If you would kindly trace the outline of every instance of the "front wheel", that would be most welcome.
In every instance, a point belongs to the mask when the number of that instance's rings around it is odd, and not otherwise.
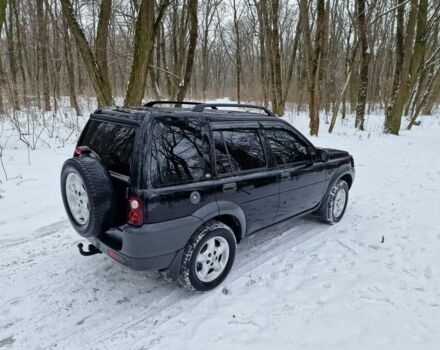
[[[185,287],[191,290],[202,291],[210,290],[218,286],[226,277],[230,271],[234,261],[236,249],[236,242],[234,233],[230,227],[221,222],[211,220],[202,226],[192,237],[185,248],[182,260],[179,277],[179,282]]]
[[[333,224],[339,222],[342,218],[345,212],[347,206],[349,194],[349,187],[346,181],[342,180],[338,180],[334,185],[331,190],[329,194],[326,202],[322,209],[318,213],[319,218],[324,222],[329,224]]]

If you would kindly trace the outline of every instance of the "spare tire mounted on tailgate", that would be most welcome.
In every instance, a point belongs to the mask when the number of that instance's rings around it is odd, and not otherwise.
[[[112,227],[115,219],[116,205],[115,194],[109,173],[108,172],[98,158],[86,155],[70,158],[64,163],[61,174],[61,187],[63,202],[70,221],[77,232],[84,237],[96,236]]]

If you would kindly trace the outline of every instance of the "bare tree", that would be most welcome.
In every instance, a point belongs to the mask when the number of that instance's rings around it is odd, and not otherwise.
[[[124,105],[137,105],[141,104],[145,89],[146,81],[148,73],[148,69],[154,46],[154,41],[161,19],[168,4],[168,0],[161,0],[158,6],[157,15],[155,15],[155,2],[147,0],[142,0],[139,9],[135,30],[133,59],[128,86],[125,97]]]
[[[367,31],[365,0],[357,0],[356,4],[357,4],[358,32],[361,50],[360,73],[359,87],[356,112],[355,127],[359,128],[360,130],[364,130],[365,110],[367,98],[368,80],[368,72],[370,57],[368,50]]]
[[[308,75],[309,103],[310,129],[310,134],[317,136],[319,131],[319,89],[318,85],[320,74],[322,55],[324,45],[325,14],[325,7],[324,0],[318,0],[317,6],[316,29],[314,50],[313,48],[309,18],[309,8],[306,0],[299,0],[300,11],[300,15],[302,23],[302,27],[303,37],[308,65]]]
[[[176,99],[178,102],[183,101],[186,95],[188,89],[192,74],[195,56],[195,52],[196,48],[198,33],[198,21],[197,17],[198,1],[196,0],[189,0],[187,5],[190,25],[189,34],[189,44],[186,58],[186,62],[183,81],[178,91]]]
[[[401,69],[401,73],[396,71],[396,75],[400,74],[400,83],[398,89],[392,97],[390,104],[387,111],[385,123],[385,132],[397,135],[399,133],[404,107],[407,101],[412,87],[417,79],[417,74],[425,52],[426,44],[427,16],[428,0],[420,0],[419,5],[416,0],[412,0],[403,50],[403,56]],[[417,31],[415,35],[415,41],[413,46],[415,28],[417,23]],[[402,41],[399,37],[397,40]]]
[[[98,105],[109,105],[113,104],[110,85],[108,85],[86,38],[74,15],[72,6],[69,0],[61,0],[61,2],[63,13],[66,18],[68,26],[71,31],[83,60],[87,72],[90,77],[98,101]]]

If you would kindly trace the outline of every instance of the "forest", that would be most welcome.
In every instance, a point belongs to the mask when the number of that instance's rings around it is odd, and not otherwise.
[[[75,114],[89,114],[82,110],[78,99],[83,96],[96,97],[98,106],[113,105],[137,106],[147,99],[203,100],[227,97],[234,101],[259,103],[269,107],[281,117],[289,107],[308,112],[310,120],[310,135],[318,135],[320,128],[334,129],[336,120],[353,114],[355,127],[363,131],[365,114],[376,113],[383,114],[383,132],[397,135],[402,128],[410,129],[419,123],[419,115],[430,115],[440,95],[440,2],[431,0],[352,0],[224,0],[0,0],[0,114],[3,119],[15,111],[33,109],[56,112],[62,97],[67,97]],[[320,115],[325,115],[326,125],[320,125]]]
[[[0,0],[0,349],[118,349],[266,350],[367,349],[440,350],[440,0]],[[202,293],[186,290],[166,276],[169,270],[188,286],[196,273],[220,271],[213,279],[217,288]],[[225,110],[176,111],[185,101],[206,102]],[[236,103],[265,106],[277,116],[237,112]],[[171,109],[142,106],[149,101],[170,100]],[[131,270],[125,256],[140,267],[149,264],[150,269]],[[107,216],[107,225],[97,223],[97,212]],[[127,247],[137,252],[130,258]]]

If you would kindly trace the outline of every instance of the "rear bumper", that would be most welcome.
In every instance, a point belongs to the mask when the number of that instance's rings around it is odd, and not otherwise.
[[[88,238],[91,243],[95,245],[98,249],[120,263],[129,267],[135,270],[162,270],[171,268],[173,264],[180,264],[180,259],[181,253],[187,242],[196,229],[204,222],[200,219],[193,216],[189,216],[177,219],[159,223],[148,224],[138,227],[127,225],[111,229],[104,233],[96,237],[92,237]]]

